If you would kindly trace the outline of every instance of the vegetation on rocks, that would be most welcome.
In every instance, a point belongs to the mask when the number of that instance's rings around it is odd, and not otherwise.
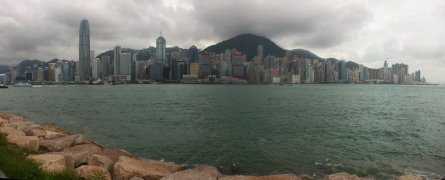
[[[5,134],[0,133],[0,168],[9,178],[16,179],[40,179],[44,180],[46,179],[50,180],[55,179],[64,179],[68,180],[73,179],[79,179],[79,178],[73,169],[67,169],[61,172],[46,172],[41,169],[37,163],[27,158],[26,157],[30,154],[29,150],[7,143]]]

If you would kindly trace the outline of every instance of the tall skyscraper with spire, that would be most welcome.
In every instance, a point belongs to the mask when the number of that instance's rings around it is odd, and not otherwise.
[[[165,66],[167,64],[166,53],[166,41],[162,35],[162,33],[159,34],[161,35],[157,38],[156,43],[156,63],[164,63]]]
[[[90,43],[90,39],[89,24],[87,19],[83,19],[80,23],[79,36],[79,68],[78,72],[81,81],[90,80],[91,78],[91,70]]]

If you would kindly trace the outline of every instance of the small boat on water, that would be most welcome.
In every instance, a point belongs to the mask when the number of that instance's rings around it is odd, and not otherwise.
[[[14,84],[14,87],[31,87],[33,86],[29,83],[23,83],[22,82]]]
[[[8,86],[2,83],[0,84],[0,88],[8,88]]]

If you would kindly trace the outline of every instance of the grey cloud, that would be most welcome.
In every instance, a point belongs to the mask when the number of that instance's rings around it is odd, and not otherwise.
[[[82,18],[87,18],[90,23],[92,47],[97,53],[110,49],[117,44],[138,48],[142,48],[153,45],[159,31],[163,31],[169,45],[178,45],[184,47],[188,47],[195,44],[202,49],[210,42],[216,42],[243,33],[254,33],[276,39],[287,39],[292,46],[327,47],[333,46],[344,41],[367,21],[369,14],[363,4],[343,0],[327,3],[323,1],[293,1],[289,0],[271,1],[250,1],[246,0],[236,1],[205,1],[201,0],[183,1],[174,0],[166,1],[155,0],[149,1],[134,0],[130,1],[64,1],[51,0],[43,1],[15,1],[9,0],[1,7],[0,29],[3,49],[9,51],[0,57],[4,61],[10,61],[17,62],[22,59],[31,58],[49,59],[55,53],[50,50],[64,47],[68,50],[75,49],[79,23]],[[59,54],[62,58],[77,59],[77,52],[60,50]],[[16,51],[23,51],[17,55]]]
[[[98,0],[94,1],[78,0],[31,0],[27,1],[3,0],[0,9],[0,64],[12,65],[24,59],[37,59],[48,60],[55,57],[76,60],[78,55],[78,32],[80,20],[85,17],[90,21],[91,47],[97,54],[118,45],[134,48],[146,48],[153,45],[161,30],[169,46],[176,45],[187,48],[193,45],[203,48],[219,41],[244,33],[253,33],[267,37],[286,49],[303,48],[313,51],[323,57],[348,58],[355,60],[359,63],[380,65],[382,60],[399,59],[406,63],[428,62],[445,67],[445,41],[439,38],[445,36],[445,26],[441,25],[445,15],[445,2],[432,0],[421,2],[414,0],[406,0],[404,3],[380,0],[371,1],[361,0],[273,0],[236,0],[219,1],[197,0]],[[438,79],[443,76],[425,66],[432,73],[427,75]]]
[[[219,1],[216,3],[212,1],[197,1],[196,6],[197,7],[196,18],[212,28],[215,34],[222,38],[227,38],[242,33],[253,33],[263,35],[272,38],[292,38],[293,41],[292,46],[321,47],[331,47],[339,44],[351,37],[355,32],[360,30],[372,17],[369,11],[363,3],[359,3],[346,1],[333,1],[329,2],[323,1],[293,1],[289,0],[275,1],[255,1],[241,0],[239,1]]]

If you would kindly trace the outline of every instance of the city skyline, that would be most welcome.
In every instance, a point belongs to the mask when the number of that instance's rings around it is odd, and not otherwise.
[[[37,59],[48,60],[56,57],[77,60],[77,50],[75,38],[79,20],[85,18],[90,20],[91,49],[99,53],[111,49],[116,45],[140,49],[154,46],[160,29],[168,40],[166,46],[169,47],[177,45],[184,48],[194,45],[202,49],[221,40],[243,33],[252,33],[268,37],[285,49],[303,48],[307,49],[324,58],[332,57],[354,61],[373,68],[380,68],[383,61],[401,62],[421,70],[429,82],[443,82],[442,77],[445,70],[443,63],[444,53],[441,46],[445,44],[440,38],[443,34],[443,27],[437,25],[445,14],[443,11],[445,3],[434,1],[420,2],[414,1],[395,2],[339,1],[324,2],[292,1],[282,1],[270,3],[263,1],[238,1],[236,6],[229,2],[167,1],[113,3],[109,1],[101,1],[92,3],[76,2],[54,2],[50,3],[5,1],[0,19],[1,37],[6,40],[0,44],[3,51],[0,57],[2,64],[13,65],[24,59]],[[19,14],[17,9],[30,7],[43,10],[46,19],[39,15],[40,11],[36,11],[32,14]],[[116,11],[118,23],[109,21],[111,12],[103,10],[105,8]],[[263,12],[269,9],[276,13],[266,17]],[[233,12],[237,12],[223,15],[215,12]],[[33,32],[26,31],[29,28],[35,28]],[[133,12],[124,12],[125,7]],[[60,10],[70,6],[66,12]],[[20,38],[14,35],[21,33]],[[41,39],[46,41],[39,43]]]

